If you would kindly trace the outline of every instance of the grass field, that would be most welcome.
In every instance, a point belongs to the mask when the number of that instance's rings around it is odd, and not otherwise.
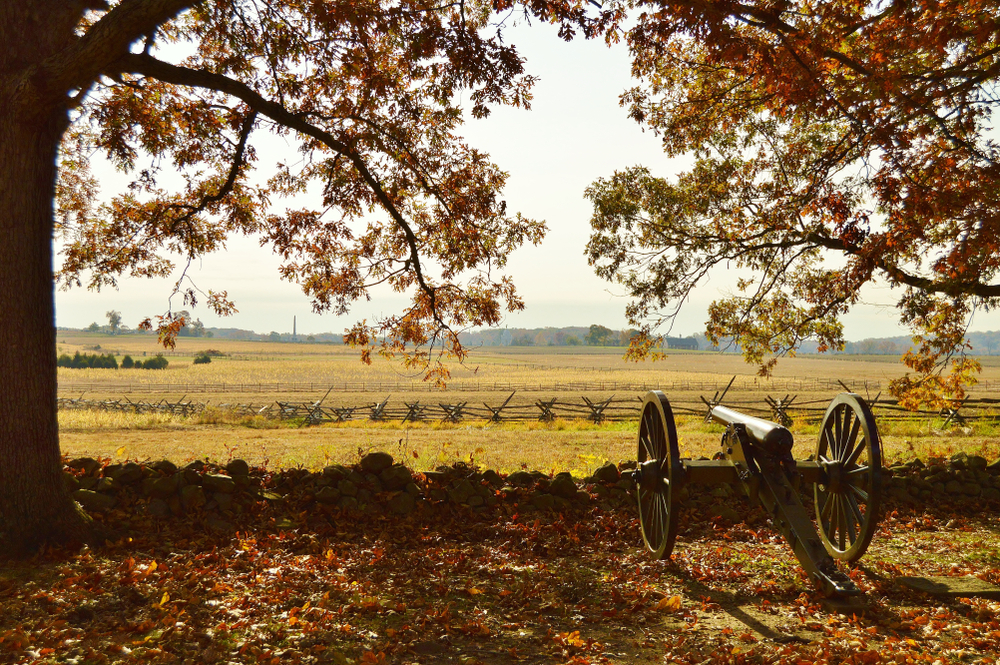
[[[475,349],[466,365],[452,365],[452,376],[444,392],[426,384],[419,373],[404,372],[399,363],[378,358],[370,367],[361,363],[355,350],[338,345],[249,342],[179,337],[176,349],[166,354],[171,364],[166,370],[59,369],[60,395],[96,399],[117,398],[125,394],[176,400],[185,395],[200,402],[269,404],[277,400],[316,401],[333,389],[324,403],[331,406],[356,405],[384,399],[388,394],[403,394],[426,402],[466,400],[478,404],[517,389],[525,403],[559,394],[585,395],[593,399],[639,396],[648,389],[660,388],[673,399],[695,402],[723,388],[735,377],[729,396],[736,400],[795,394],[802,400],[827,400],[842,389],[836,383],[841,380],[855,391],[873,396],[887,387],[888,381],[899,376],[903,369],[896,357],[801,356],[780,361],[772,379],[762,379],[736,355],[701,352],[676,352],[661,362],[632,363],[622,359],[622,348],[560,347],[516,347]],[[89,351],[146,357],[161,351],[154,336],[111,336],[61,332],[58,337],[58,353]],[[1000,384],[1000,357],[985,357],[981,385],[973,394],[994,392]],[[193,365],[193,356],[209,349],[225,354],[204,365]]]
[[[548,472],[571,471],[576,477],[585,477],[605,461],[620,462],[636,459],[636,423],[628,422],[597,425],[581,422],[446,425],[438,423],[351,423],[306,427],[250,419],[233,423],[207,423],[200,416],[186,419],[175,417],[67,411],[60,413],[62,449],[67,456],[96,456],[114,460],[153,460],[165,458],[178,462],[200,459],[224,462],[235,457],[277,468],[298,467],[317,469],[333,462],[344,463],[357,462],[364,453],[376,450],[388,452],[417,470],[426,470],[460,461],[471,461],[486,468],[509,472],[523,468]],[[887,461],[946,456],[958,451],[980,454],[992,460],[1000,456],[1000,436],[987,429],[956,435],[939,433],[919,423],[883,427],[883,444]],[[696,418],[680,418],[679,423],[679,445],[682,457],[709,457],[718,449],[722,428],[717,425],[706,425]],[[796,441],[795,457],[804,458],[813,452],[816,444],[816,426],[793,427]]]
[[[557,397],[568,400],[640,397],[637,385],[661,388],[673,400],[695,404],[737,377],[726,401],[761,400],[766,396],[798,395],[799,401],[815,400],[824,403],[839,391],[838,380],[873,396],[903,371],[896,357],[803,356],[781,360],[773,379],[762,380],[737,355],[678,351],[662,362],[635,364],[622,360],[622,348],[520,347],[475,349],[468,364],[456,367],[445,392],[423,384],[419,375],[403,372],[398,364],[379,359],[370,367],[360,363],[356,352],[337,345],[252,342],[180,337],[166,370],[59,369],[60,395],[96,399],[127,397],[134,400],[188,399],[215,405],[226,403],[270,404],[277,400],[304,402],[325,398],[325,406],[356,405],[381,401],[392,393],[397,400],[498,405],[516,387],[515,403],[532,404],[536,399]],[[255,463],[316,468],[330,462],[352,461],[369,450],[385,450],[421,469],[468,459],[503,472],[526,468],[548,471],[570,470],[582,476],[606,460],[617,462],[636,458],[635,423],[623,422],[596,426],[581,422],[491,424],[479,421],[455,425],[350,422],[345,424],[304,427],[252,419],[232,419],[212,410],[196,418],[64,411],[59,415],[64,454],[137,459],[169,458],[175,460],[244,458]],[[982,424],[957,436],[938,433],[939,421],[927,419],[881,425],[888,458],[924,457],[963,450],[997,458],[1000,439],[991,427]],[[153,336],[113,336],[59,332],[58,353],[95,352],[148,357],[162,351]],[[693,418],[680,418],[679,436],[682,456],[709,456],[717,450],[721,429]],[[815,447],[816,426],[806,423],[796,426],[797,457],[806,457]],[[985,357],[983,386],[1000,385],[1000,357]],[[210,348],[225,355],[206,365],[193,365],[193,356]]]

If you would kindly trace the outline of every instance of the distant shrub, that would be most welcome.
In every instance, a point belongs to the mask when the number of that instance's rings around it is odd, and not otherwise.
[[[223,357],[227,354],[219,350],[215,349],[208,349],[203,351],[198,355],[206,355],[210,357]]]
[[[212,362],[211,357],[206,353],[202,353],[194,358],[193,364],[207,364]]]
[[[71,359],[67,354],[62,354],[57,360],[57,366],[77,369],[90,368],[105,368],[118,369],[118,364],[113,354],[91,354],[76,352]]]
[[[143,369],[165,369],[169,364],[166,358],[161,354],[157,354],[157,356],[148,359],[141,364]]]
[[[61,354],[57,360],[57,366],[79,369],[88,368],[104,368],[117,369],[119,365],[114,354],[92,354],[76,352],[71,358],[68,354]],[[145,360],[135,360],[130,355],[126,355],[122,358],[120,367],[126,369],[134,368],[139,369],[166,369],[169,363],[162,353]],[[212,362],[208,352],[203,352],[194,359],[195,364],[202,364]]]

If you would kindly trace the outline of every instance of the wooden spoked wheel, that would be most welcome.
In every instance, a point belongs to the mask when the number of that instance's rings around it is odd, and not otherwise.
[[[659,391],[650,391],[644,400],[638,435],[638,464],[634,477],[636,481],[640,522],[643,540],[655,560],[670,558],[678,528],[677,511],[678,494],[675,480],[680,470],[680,464],[676,428],[670,405],[665,395]]]
[[[882,452],[880,439],[871,410],[864,399],[854,393],[843,393],[834,398],[827,410],[822,423],[816,455],[822,470],[821,480],[813,485],[817,522],[826,549],[833,558],[846,561],[855,561],[863,555],[870,543],[878,524],[882,492]]]

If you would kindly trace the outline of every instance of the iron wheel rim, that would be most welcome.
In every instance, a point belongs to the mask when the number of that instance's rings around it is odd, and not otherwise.
[[[824,416],[817,446],[816,458],[826,472],[824,482],[817,482],[814,487],[814,496],[817,526],[827,552],[835,559],[846,561],[856,561],[865,553],[877,528],[880,513],[882,489],[882,457],[881,442],[872,412],[864,399],[854,393],[844,393],[833,399]]]
[[[638,434],[638,474],[636,487],[641,531],[646,547],[655,560],[670,558],[677,533],[677,501],[676,472],[680,465],[675,422],[666,396],[661,391],[651,391],[644,399]]]

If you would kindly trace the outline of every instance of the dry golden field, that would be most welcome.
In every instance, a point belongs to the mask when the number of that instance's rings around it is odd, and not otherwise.
[[[370,367],[359,362],[357,352],[337,345],[252,342],[180,337],[166,370],[59,369],[60,396],[148,401],[187,399],[211,404],[269,404],[277,400],[309,402],[325,398],[324,406],[355,406],[379,402],[391,395],[390,402],[499,404],[516,389],[512,404],[532,405],[536,400],[557,397],[561,401],[638,398],[649,388],[661,388],[675,403],[695,406],[737,377],[727,397],[728,403],[761,402],[765,396],[797,395],[799,401],[824,404],[846,384],[873,397],[903,370],[895,357],[798,357],[781,360],[773,379],[761,380],[737,355],[678,351],[662,362],[635,364],[622,360],[622,348],[520,347],[475,349],[467,365],[454,367],[447,390],[434,389],[390,361],[379,359]],[[197,418],[65,411],[59,415],[64,454],[137,459],[225,459],[235,456],[279,466],[319,467],[331,461],[350,461],[370,450],[384,450],[420,469],[468,459],[507,472],[519,468],[588,472],[604,461],[635,459],[635,422],[596,425],[580,422],[491,424],[477,419],[458,424],[355,421],[308,428],[257,419],[233,419],[211,410]],[[939,423],[929,419],[881,425],[888,457],[926,456],[964,450],[997,457],[998,439],[988,425],[946,435],[935,431]],[[162,351],[153,336],[111,336],[59,332],[59,354],[80,351],[151,356]],[[682,456],[710,456],[717,447],[721,429],[703,424],[697,416],[679,418]],[[815,446],[815,424],[801,423],[795,427],[799,458],[807,456]],[[983,358],[983,385],[992,392],[1000,380],[1000,358]],[[225,354],[206,365],[192,365],[193,356],[210,348]]]
[[[264,403],[296,394],[302,401],[321,398],[331,387],[334,393],[366,392],[368,402],[380,393],[400,392],[425,394],[436,400],[445,395],[500,393],[515,389],[528,392],[628,393],[630,387],[657,387],[668,393],[711,394],[736,377],[731,396],[786,393],[828,395],[841,389],[835,383],[841,380],[862,393],[866,388],[874,395],[903,372],[895,356],[849,357],[801,356],[780,361],[772,379],[761,379],[738,355],[703,352],[675,352],[661,362],[630,363],[622,358],[622,348],[560,347],[515,347],[474,349],[466,365],[452,365],[452,376],[444,393],[424,383],[419,373],[407,372],[397,363],[379,358],[369,367],[360,362],[356,351],[339,345],[251,342],[179,337],[176,349],[165,353],[153,336],[111,336],[59,332],[57,351],[71,355],[77,351],[124,354],[139,358],[164,352],[171,364],[166,370],[59,369],[61,395],[85,394],[93,398],[146,393],[170,397],[208,395],[212,403],[248,401]],[[981,391],[995,391],[1000,382],[1000,356],[984,358]],[[192,365],[195,354],[211,349],[226,355],[206,365]]]

